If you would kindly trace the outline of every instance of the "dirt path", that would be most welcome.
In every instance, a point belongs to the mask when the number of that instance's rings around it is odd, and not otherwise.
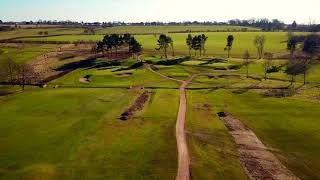
[[[181,80],[169,77],[156,71],[151,68],[149,64],[147,64],[145,65],[147,69],[153,73],[158,75],[168,80],[170,80],[178,82],[183,82],[183,80]]]
[[[239,120],[235,118],[229,114],[219,113],[220,119],[224,122],[230,133],[234,139],[238,149],[240,156],[240,161],[246,173],[250,178],[254,180],[259,179],[264,179],[287,180],[298,180],[299,178],[297,177],[280,162],[269,150],[257,137],[254,133]]]
[[[186,104],[186,89],[187,85],[198,75],[193,75],[189,80],[185,81],[172,78],[153,70],[150,66],[151,65],[146,65],[147,69],[152,72],[166,79],[167,80],[171,80],[179,82],[181,82],[181,85],[179,90],[180,92],[180,101],[178,114],[176,124],[176,136],[178,155],[178,166],[176,180],[190,180],[190,160],[187,143],[185,129]]]
[[[182,83],[179,90],[180,90],[180,102],[176,125],[176,136],[178,152],[178,169],[177,173],[176,180],[189,180],[190,178],[190,159],[187,144],[185,129],[185,124],[186,108],[187,104],[186,99],[186,86],[198,75],[194,75],[187,81],[182,81]]]
[[[84,78],[79,78],[79,82],[81,83],[85,83],[86,84],[90,83],[90,81],[88,79]]]

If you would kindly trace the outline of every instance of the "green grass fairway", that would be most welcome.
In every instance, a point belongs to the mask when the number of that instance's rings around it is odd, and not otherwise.
[[[139,93],[118,89],[46,89],[42,90],[29,90],[23,93],[0,98],[0,179],[81,179],[174,179],[176,171],[176,147],[174,135],[174,127],[178,103],[178,90],[164,90],[154,91],[150,101],[146,105],[144,111],[139,113],[131,120],[124,122],[118,119],[120,115],[129,105]]]
[[[245,50],[249,50],[249,51],[253,59],[256,57],[256,50],[253,43],[253,40],[256,35],[260,35],[265,34],[267,41],[266,39],[265,51],[271,52],[277,55],[281,55],[287,52],[286,48],[287,32],[208,32],[203,34],[205,34],[209,37],[206,45],[207,55],[210,55],[226,57],[228,55],[224,50],[226,43],[226,39],[228,35],[232,34],[235,38],[233,48],[231,52],[231,57],[241,57]],[[98,41],[102,39],[104,35],[78,35],[76,36],[62,36],[42,38],[25,38],[20,40],[45,41],[67,41],[73,42],[81,40],[90,41]],[[142,43],[145,52],[152,54],[157,54],[161,53],[155,50],[156,46],[157,35],[136,35],[138,41]],[[180,33],[176,34],[170,34],[174,41],[175,53],[188,56],[189,52],[185,42],[186,41],[187,33]],[[194,54],[194,52],[191,53]]]
[[[251,91],[241,94],[223,90],[218,90],[210,93],[209,98],[213,100],[214,104],[214,109],[216,112],[223,111],[230,112],[251,128],[257,135],[267,146],[276,149],[272,151],[279,157],[279,159],[286,165],[297,175],[303,179],[319,179],[320,169],[320,158],[319,154],[320,148],[319,142],[320,138],[319,130],[320,126],[319,115],[320,104],[309,100],[293,98],[266,98],[256,93]]]
[[[150,72],[146,69],[128,70],[121,71],[115,72],[111,72],[114,70],[119,69],[119,67],[113,67],[115,68],[105,70],[93,69],[88,70],[86,69],[80,69],[73,72],[63,77],[51,82],[50,84],[57,85],[77,86],[90,87],[119,87],[128,88],[134,86],[138,86],[143,85],[152,87],[152,84],[157,85],[163,78]],[[84,77],[87,75],[91,75],[90,79],[91,83],[83,83],[79,82],[79,79]],[[173,83],[167,82],[169,85]],[[131,75],[125,75],[129,73]],[[179,86],[174,86],[177,87]]]
[[[248,179],[241,166],[238,158],[238,153],[232,139],[223,123],[219,120],[213,108],[215,104],[215,99],[209,98],[207,91],[188,91],[187,98],[188,106],[186,128],[188,132],[188,143],[191,156],[191,167],[193,179],[235,179]]]

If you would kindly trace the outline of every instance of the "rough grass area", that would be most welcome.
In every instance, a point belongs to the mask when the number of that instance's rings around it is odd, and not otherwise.
[[[29,90],[25,93],[1,97],[0,102],[0,179],[106,179],[174,179],[176,167],[176,148],[174,133],[174,127],[178,103],[178,91],[172,90],[164,90],[156,91],[145,108],[130,121],[124,122],[118,119],[119,115],[127,106],[131,104],[139,93],[116,89],[111,90],[103,89],[49,89],[45,90]]]
[[[216,115],[215,104],[215,100],[209,97],[206,91],[188,91],[187,94],[188,109],[186,126],[188,138],[188,142],[191,158],[191,163],[192,179],[199,179],[248,179],[241,166],[238,157],[238,153],[234,143],[226,128]]]
[[[22,45],[16,44],[18,45],[10,44],[7,46],[5,45],[1,45],[0,48],[1,49],[5,52],[4,53],[0,55],[0,62],[7,58],[9,58],[18,63],[22,63],[34,60],[39,56],[48,52],[55,50],[58,46],[56,45],[29,45],[31,44]]]
[[[28,29],[16,29],[16,30],[0,32],[0,40],[13,38],[27,36],[40,36],[39,33],[40,32],[48,32],[48,35],[74,34],[79,34],[83,32],[85,30],[81,28],[44,28],[38,27],[40,28]]]

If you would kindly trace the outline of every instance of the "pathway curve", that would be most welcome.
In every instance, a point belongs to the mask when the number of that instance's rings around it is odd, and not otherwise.
[[[239,120],[235,118],[228,114],[222,114],[226,116],[221,117],[228,129],[230,133],[235,140],[240,156],[240,160],[242,165],[250,179],[270,179],[283,180],[281,179],[299,180],[299,178],[297,177],[281,163],[257,137],[256,135]],[[185,130],[186,104],[186,88],[192,81],[196,76],[201,75],[208,75],[212,73],[201,73],[193,75],[190,79],[186,81],[174,79],[166,76],[160,73],[155,71],[148,64],[147,67],[150,71],[163,77],[167,79],[176,81],[181,82],[180,91],[180,101],[179,110],[176,123],[176,137],[178,153],[178,168],[177,173],[176,180],[190,180],[191,175],[190,170],[190,158],[187,143]]]
[[[168,80],[172,80],[174,81],[181,82],[180,89],[179,88],[180,94],[180,101],[178,114],[176,124],[176,136],[178,155],[178,166],[176,180],[190,180],[190,160],[187,143],[185,129],[186,106],[186,88],[189,83],[197,76],[193,75],[189,80],[185,81],[172,78],[153,70],[150,66],[151,65],[146,65],[146,68],[150,71]]]

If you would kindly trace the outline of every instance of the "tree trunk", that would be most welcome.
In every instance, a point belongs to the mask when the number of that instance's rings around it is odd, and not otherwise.
[[[228,47],[228,58],[230,58],[230,49]]]
[[[175,55],[175,53],[173,45],[172,47],[172,52],[173,58]]]
[[[306,72],[304,72],[304,85],[306,85]]]
[[[165,58],[168,59],[167,50],[165,47]]]
[[[116,47],[116,57],[118,57],[118,47]]]
[[[293,85],[294,79],[294,75],[292,75],[291,82],[291,87]]]
[[[247,78],[249,78],[249,68],[247,64]]]

